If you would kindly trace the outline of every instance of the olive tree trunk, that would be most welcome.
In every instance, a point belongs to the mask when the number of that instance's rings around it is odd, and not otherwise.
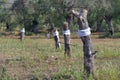
[[[99,32],[103,31],[102,25],[103,19],[98,19],[97,22],[97,26],[96,31]]]
[[[84,79],[87,78],[89,78],[90,74],[93,74],[94,60],[94,55],[95,53],[92,47],[92,41],[91,43],[90,33],[89,32],[91,31],[85,31],[89,29],[89,25],[87,19],[87,15],[88,11],[85,9],[81,9],[81,11],[79,12],[75,12],[77,11],[72,10],[73,15],[77,17],[78,19],[77,24],[78,22],[79,30],[80,31],[82,32],[78,33],[81,35],[79,35],[82,41],[83,45],[84,59],[84,70],[85,76],[84,74]],[[93,76],[94,78],[94,75]]]
[[[106,15],[105,18],[106,23],[107,23],[110,34],[113,35],[114,34],[114,30],[112,20],[112,16],[108,15]]]
[[[84,69],[85,77],[89,77],[91,73],[92,74],[93,74],[94,62],[94,52],[92,46],[91,40],[90,36],[85,36],[81,37],[81,39],[83,44],[84,58]]]

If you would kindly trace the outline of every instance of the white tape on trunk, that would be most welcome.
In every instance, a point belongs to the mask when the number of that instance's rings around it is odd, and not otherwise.
[[[56,30],[53,34],[53,36],[59,36],[59,32],[57,31]]]
[[[63,31],[63,34],[66,35],[70,35],[70,33],[71,35],[70,30],[67,30]]]
[[[82,30],[78,30],[78,34],[80,37],[87,36],[91,34],[90,28],[89,28]]]

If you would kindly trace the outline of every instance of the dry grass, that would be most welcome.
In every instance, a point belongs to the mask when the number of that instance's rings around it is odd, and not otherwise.
[[[21,41],[15,38],[0,38],[0,73],[4,75],[2,79],[3,80],[16,80],[14,79],[23,80],[33,80],[37,79],[42,80],[81,80],[82,77],[81,77],[83,70],[83,60],[82,43],[80,39],[73,39],[71,40],[71,44],[80,44],[76,46],[71,46],[72,50],[72,57],[71,59],[67,58],[65,58],[63,54],[64,52],[64,46],[65,45],[61,44],[62,48],[56,50],[55,48],[53,39],[41,39],[39,38],[35,39],[28,38],[21,42]],[[119,63],[120,57],[120,43],[120,39],[101,39],[93,38],[92,36],[92,40],[94,48],[98,51],[98,53],[95,60],[95,68],[96,76],[98,79],[99,80],[119,80],[120,76],[120,61]],[[4,67],[6,70],[5,69],[4,74],[2,71]],[[92,79],[93,78],[89,79],[92,80]]]

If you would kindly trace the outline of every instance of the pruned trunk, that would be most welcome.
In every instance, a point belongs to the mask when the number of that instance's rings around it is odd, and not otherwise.
[[[93,50],[91,41],[90,36],[85,36],[81,37],[81,39],[83,43],[84,59],[84,68],[85,78],[89,77],[91,73],[92,74],[93,74],[94,60],[94,51]]]
[[[20,35],[20,40],[23,41],[25,36],[25,33],[21,32]]]
[[[78,22],[77,22],[79,26],[79,31],[81,32],[78,32],[80,37],[81,37],[81,38],[83,45],[84,59],[84,70],[85,76],[84,74],[85,78],[83,79],[89,78],[90,74],[95,74],[93,73],[94,61],[94,53],[95,55],[93,48],[92,49],[92,44],[90,36],[91,32],[90,33],[89,25],[87,19],[87,15],[88,11],[85,9],[81,9],[80,13],[76,12],[77,11],[72,10],[72,13],[78,18]],[[93,76],[94,78],[94,75]]]
[[[108,15],[106,17],[105,15],[105,20],[108,26],[109,31],[112,36],[114,34],[114,30],[112,22],[112,16]]]

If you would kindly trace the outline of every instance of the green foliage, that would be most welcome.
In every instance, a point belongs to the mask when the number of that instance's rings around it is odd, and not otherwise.
[[[7,21],[10,25],[12,29],[13,28],[12,30],[17,27],[21,28],[24,27],[25,27],[28,32],[34,32],[34,29],[36,29],[36,27],[41,30],[45,28],[51,27],[49,26],[54,23],[55,27],[61,28],[62,26],[63,21],[65,21],[65,17],[70,13],[71,9],[75,9],[79,10],[82,7],[88,7],[89,9],[88,20],[91,28],[95,29],[97,25],[96,25],[99,20],[105,16],[103,15],[111,15],[113,19],[115,30],[117,30],[119,29],[119,25],[117,20],[119,20],[119,16],[120,10],[119,8],[120,2],[119,0],[84,0],[74,0],[76,1],[68,0],[15,0],[13,4],[11,2],[9,6],[7,6],[9,2],[10,1],[5,0],[1,0],[0,11],[0,22],[4,23],[4,25]],[[35,19],[38,23],[38,25],[35,25],[33,22]],[[75,30],[76,27],[73,27],[70,29]],[[106,28],[106,26],[104,26],[104,24],[101,25],[105,27]],[[74,26],[74,23],[71,25]],[[4,27],[6,26],[1,26]],[[75,21],[76,23],[76,20]],[[47,27],[44,27],[45,26]]]
[[[7,2],[5,0],[2,0],[0,1],[0,22],[5,22],[10,20],[9,15],[6,14],[9,13],[9,10],[6,10],[6,4],[5,3]],[[6,19],[6,18],[8,18]],[[8,19],[8,20],[7,20]]]
[[[32,32],[28,32],[28,31],[24,34],[27,36],[31,36],[35,33]]]

